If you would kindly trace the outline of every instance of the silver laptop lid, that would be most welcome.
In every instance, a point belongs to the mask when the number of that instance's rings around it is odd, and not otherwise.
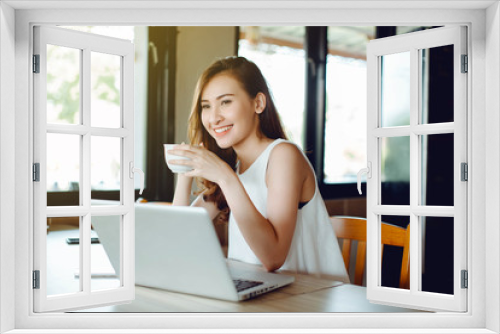
[[[169,206],[156,204],[136,204],[136,248],[136,284],[151,287],[233,301],[244,300],[275,289],[293,282],[295,277],[280,274],[268,273],[251,265],[231,261],[227,262],[224,256],[212,222],[206,210],[202,208]],[[119,233],[115,224],[111,224],[110,217],[93,217],[92,223],[115,269],[119,273],[119,246],[116,245]],[[260,285],[238,292],[235,287],[232,279],[259,281]],[[114,205],[111,201],[93,201],[92,205]]]
[[[136,278],[136,284],[161,288],[169,290],[231,300],[239,300],[235,289],[218,239],[211,220],[206,210],[202,208],[165,206],[161,205],[136,205],[136,219],[141,221],[136,221],[136,272],[146,273],[155,268],[154,273]],[[151,253],[157,255],[152,257]],[[140,248],[143,244],[144,248]]]
[[[182,207],[153,204],[136,204],[135,208],[136,212],[136,284],[151,287],[230,300],[238,300],[238,295],[235,288],[211,219],[205,209],[192,207]],[[116,233],[110,224],[106,224],[108,217],[93,217],[92,224],[105,248],[115,269],[119,267],[119,252],[109,251],[107,245],[114,243]],[[99,205],[108,205],[112,203],[100,202]]]

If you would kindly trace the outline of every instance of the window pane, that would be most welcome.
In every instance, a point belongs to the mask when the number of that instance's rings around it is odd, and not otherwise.
[[[380,150],[381,154],[381,164],[380,168],[381,172],[381,205],[410,205],[410,140],[408,136],[404,137],[393,137],[383,138],[380,140],[381,144]]]
[[[422,262],[421,261],[422,275],[422,291],[449,294],[454,294],[453,282],[454,262],[454,218],[450,217],[420,217],[420,230]]]
[[[120,128],[121,124],[121,106],[121,57],[114,55],[102,54],[104,53],[91,52],[91,126],[96,127]]]
[[[80,143],[81,137],[77,135],[61,134],[57,134],[47,133],[47,164],[46,168],[47,190],[47,206],[58,206],[62,205],[67,206],[80,205],[79,189],[80,181]]]
[[[406,126],[410,124],[410,52],[405,52],[389,55],[385,55],[381,57],[381,127]]]
[[[331,55],[327,55],[326,99],[325,142],[325,182],[329,183],[350,182],[356,182],[357,172],[366,166],[366,60],[355,59]]]
[[[120,190],[121,174],[121,138],[108,137],[92,136],[91,141],[91,188],[93,191],[98,190]],[[91,199],[95,198],[94,193]]]
[[[64,28],[101,35],[123,39],[128,39],[135,45],[134,72],[134,166],[146,172],[146,139],[147,107],[148,53],[148,26],[64,26]],[[140,187],[140,180],[136,177],[134,180],[136,190]]]
[[[385,223],[381,233],[382,240],[381,241],[381,286],[406,289],[409,289],[409,286],[405,287],[400,285],[400,281],[403,257],[403,249],[406,236],[405,235],[405,231],[408,227],[410,222],[410,216],[395,216],[383,215],[380,222]],[[385,229],[389,224],[389,228]]]
[[[305,78],[305,53],[303,49],[305,32],[305,27],[241,27],[242,37],[239,41],[238,55],[245,57],[255,63],[261,70],[269,86],[286,132],[290,140],[302,147],[303,137]]]
[[[79,273],[80,263],[80,249],[78,241],[68,243],[70,237],[79,240],[81,221],[81,217],[59,217],[57,218],[47,218],[48,230],[46,241],[47,249],[47,272],[46,276],[47,288],[47,295],[56,295],[72,293],[76,293],[82,291],[80,287]]]
[[[424,135],[420,136],[421,146],[421,201],[420,205],[447,206],[454,206],[454,134],[437,134],[435,135]]]
[[[444,46],[420,50],[421,59],[422,79],[421,123],[426,124],[446,122],[454,122],[454,49],[453,45]]]
[[[80,124],[80,98],[81,94],[80,87],[80,60],[81,50],[59,46],[51,45],[47,45],[47,71],[46,75],[47,123],[66,124]]]
[[[91,290],[94,291],[116,288],[121,286],[120,279],[121,239],[121,216],[93,216],[91,219],[94,232],[98,238],[99,242],[91,244]]]

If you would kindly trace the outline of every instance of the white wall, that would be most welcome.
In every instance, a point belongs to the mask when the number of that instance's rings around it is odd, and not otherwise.
[[[13,240],[15,221],[14,209],[15,191],[15,152],[14,148],[15,138],[15,108],[14,99],[15,93],[13,81],[15,77],[14,73],[15,65],[15,13],[13,9],[4,3],[0,1],[0,117],[0,221],[9,223],[0,224],[0,273],[0,291],[2,292],[0,302],[0,333],[14,328],[14,288],[15,284],[14,277],[14,238]],[[10,273],[5,275],[2,273]]]
[[[236,31],[236,27],[179,27],[177,38],[177,61],[176,84],[176,109],[175,140],[178,144],[183,141],[188,143],[187,130],[187,123],[191,108],[193,94],[199,75],[215,60],[236,54],[235,45]]]
[[[486,187],[486,219],[496,222],[492,224],[488,224],[486,230],[486,252],[497,255],[496,260],[486,264],[486,298],[488,307],[486,309],[486,328],[500,333],[500,322],[499,318],[500,310],[500,288],[499,284],[500,274],[500,248],[498,243],[500,215],[500,177],[498,170],[500,163],[500,137],[499,130],[500,118],[499,114],[500,106],[500,98],[499,94],[500,86],[500,5],[496,3],[486,10],[486,69],[491,75],[486,75],[486,116],[487,122],[485,127],[488,140],[485,144],[485,153],[486,167],[485,174],[487,178]]]

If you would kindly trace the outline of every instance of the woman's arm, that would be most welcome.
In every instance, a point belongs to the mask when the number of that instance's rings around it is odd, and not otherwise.
[[[182,174],[178,174],[176,187],[175,190],[172,205],[179,206],[186,206],[190,205],[191,190],[193,179],[192,177],[188,177]]]
[[[293,144],[280,144],[273,149],[268,166],[267,176],[268,186],[268,218],[266,218],[257,210],[234,171],[214,154],[206,149],[191,146],[176,150],[175,154],[189,157],[191,160],[179,160],[174,162],[193,167],[193,171],[188,172],[184,175],[191,177],[199,176],[217,183],[220,187],[246,241],[250,247],[268,271],[279,269],[283,265],[289,250],[295,228],[298,206],[307,169],[304,164],[307,164],[303,156]]]
[[[279,269],[285,261],[288,254],[295,229],[299,203],[303,186],[308,168],[304,168],[307,163],[296,147],[290,144],[280,144],[273,149],[268,165],[267,178],[268,197],[267,202],[267,219],[255,208],[248,195],[236,176],[222,182],[221,188],[225,195],[229,206],[247,243],[268,271]]]

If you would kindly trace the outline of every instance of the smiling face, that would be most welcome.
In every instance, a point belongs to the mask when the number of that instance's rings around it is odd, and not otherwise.
[[[240,145],[250,138],[259,134],[259,121],[258,114],[263,111],[265,104],[265,99],[262,94],[257,94],[257,98],[251,98],[236,79],[226,73],[222,73],[217,75],[210,80],[203,90],[201,96],[201,118],[203,125],[206,130],[215,140],[218,146],[223,149]]]

